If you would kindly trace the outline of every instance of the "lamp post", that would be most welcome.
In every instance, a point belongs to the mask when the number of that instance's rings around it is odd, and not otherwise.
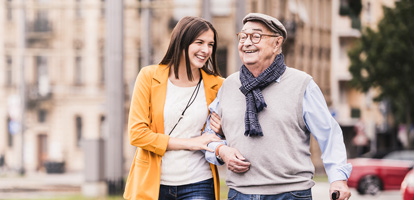
[[[106,104],[107,110],[106,114],[108,129],[108,136],[106,139],[105,147],[106,179],[109,194],[119,194],[123,192],[123,143],[124,119],[124,83],[123,79],[124,39],[124,9],[123,0],[107,0],[105,7],[106,36],[105,43],[105,56],[106,60],[105,64],[106,88]]]
[[[24,151],[25,144],[24,139],[25,124],[24,122],[25,116],[26,102],[26,98],[25,75],[25,58],[26,38],[25,5],[25,0],[21,0],[20,18],[19,23],[20,37],[18,37],[18,43],[20,51],[20,56],[21,61],[20,66],[20,100],[21,106],[20,115],[20,119],[21,153],[21,157],[19,173],[22,175],[25,175],[24,157],[25,156]]]

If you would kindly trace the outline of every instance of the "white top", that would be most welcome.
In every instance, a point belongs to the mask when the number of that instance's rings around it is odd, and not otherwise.
[[[178,150],[167,151],[162,158],[161,171],[161,184],[166,185],[181,185],[199,182],[213,177],[210,167],[204,156],[204,153],[200,151]],[[193,103],[187,109],[182,120],[178,124],[169,137],[182,138],[190,138],[200,136],[208,114],[207,105],[203,81],[201,81],[197,97]],[[166,99],[164,109],[164,126],[165,134],[168,134],[177,122],[188,102],[196,86],[192,87],[178,87],[168,80]]]

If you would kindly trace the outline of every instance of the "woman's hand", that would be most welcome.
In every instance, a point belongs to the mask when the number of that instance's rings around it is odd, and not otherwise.
[[[224,136],[223,132],[221,128],[221,120],[220,116],[216,113],[215,112],[211,112],[210,123],[210,127],[213,131],[222,136]]]
[[[189,150],[204,150],[212,152],[214,152],[214,150],[207,147],[209,146],[207,146],[210,142],[214,142],[221,141],[221,140],[217,135],[213,134],[206,134],[206,133],[202,135],[194,138],[191,138],[189,142]]]

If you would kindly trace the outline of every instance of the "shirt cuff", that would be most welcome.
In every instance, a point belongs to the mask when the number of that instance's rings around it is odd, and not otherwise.
[[[352,169],[352,165],[353,164],[349,163],[345,165],[344,165],[332,170],[331,169],[329,173],[327,170],[328,179],[330,183],[335,182],[333,181],[345,180],[347,181],[351,173]]]
[[[219,145],[223,144],[225,145],[227,144],[225,140],[223,140],[219,142],[212,142],[208,144],[208,146],[209,148],[214,150],[214,152],[205,151],[205,159],[210,163],[216,165],[223,165],[223,163],[221,163],[217,160],[216,156],[215,151],[218,146]]]

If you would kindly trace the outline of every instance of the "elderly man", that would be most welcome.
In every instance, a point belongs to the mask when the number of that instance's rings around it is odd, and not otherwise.
[[[210,106],[213,116],[217,113],[221,120],[208,120],[206,131],[212,133],[212,131],[224,133],[226,141],[209,143],[209,148],[216,149],[214,153],[206,151],[206,158],[210,163],[227,165],[227,184],[230,189],[228,195],[228,199],[312,199],[311,188],[315,184],[313,180],[314,168],[310,156],[310,133],[314,136],[318,142],[321,149],[323,162],[330,184],[329,194],[339,191],[339,200],[345,200],[352,196],[346,182],[352,170],[352,165],[346,163],[347,157],[342,132],[338,124],[331,116],[322,93],[309,74],[286,66],[282,52],[282,43],[287,39],[287,32],[282,23],[274,17],[257,13],[249,13],[243,20],[244,27],[237,35],[239,43],[238,48],[243,65],[239,71],[229,76],[224,82],[216,99]]]

